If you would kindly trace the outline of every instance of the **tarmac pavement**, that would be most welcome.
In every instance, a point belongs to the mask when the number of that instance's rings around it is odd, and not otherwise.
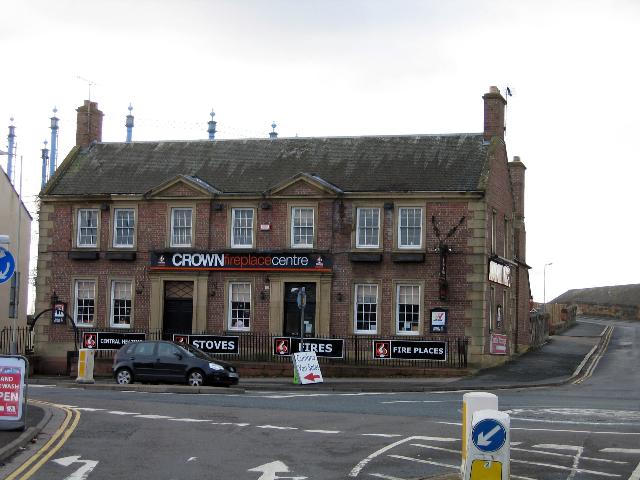
[[[404,377],[374,378],[325,378],[322,384],[294,385],[291,378],[243,378],[238,386],[229,388],[219,387],[205,387],[197,388],[180,385],[160,385],[136,384],[124,386],[117,385],[112,378],[97,378],[94,384],[79,384],[67,377],[31,377],[28,382],[34,384],[55,384],[62,386],[115,390],[121,389],[168,393],[238,393],[257,390],[266,391],[329,391],[406,392],[454,390],[489,390],[560,385],[571,381],[587,368],[589,361],[603,340],[604,326],[591,323],[579,323],[562,333],[549,338],[548,342],[538,349],[524,354],[503,365],[481,371],[469,377],[446,378]],[[25,431],[0,431],[0,462],[4,461],[37,437],[52,417],[51,411],[29,403]],[[431,480],[448,480],[459,479],[459,474],[436,477]]]

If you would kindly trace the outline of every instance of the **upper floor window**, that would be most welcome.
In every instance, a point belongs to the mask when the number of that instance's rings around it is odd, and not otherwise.
[[[111,327],[131,327],[132,301],[132,281],[111,281]]]
[[[291,220],[291,241],[292,247],[313,247],[314,233],[314,209],[310,207],[292,207]]]
[[[135,213],[134,209],[124,209],[118,208],[114,210],[114,228],[113,247],[134,247],[135,222]]]
[[[251,283],[229,283],[229,306],[228,311],[229,329],[234,330],[250,330],[251,308]]]
[[[74,312],[74,322],[79,326],[89,326],[93,324],[95,311],[95,280],[76,280],[74,286],[74,295],[75,299]]]
[[[77,247],[97,247],[98,233],[98,221],[99,213],[98,209],[78,209]]]
[[[380,244],[379,240],[380,224],[380,208],[357,208],[357,227],[356,246],[359,248],[378,248]]]
[[[249,248],[253,247],[253,224],[254,210],[250,208],[233,208],[232,213],[231,247],[244,247]]]
[[[397,334],[410,334],[419,335],[421,312],[420,289],[419,285],[397,284],[396,300],[396,310]]]
[[[400,207],[398,213],[398,248],[422,248],[422,208],[418,207]]]
[[[510,236],[511,238],[510,229],[510,225],[509,221],[505,216],[504,223],[504,257],[506,258],[510,258]]]
[[[360,284],[355,286],[355,333],[376,333],[377,329],[378,293],[378,286],[374,284]]]
[[[177,246],[188,247],[192,245],[192,208],[171,208],[171,246]]]
[[[493,212],[492,210],[490,230],[491,240],[490,238],[491,244],[491,254],[494,255],[496,254],[497,246],[497,214],[495,210]]]

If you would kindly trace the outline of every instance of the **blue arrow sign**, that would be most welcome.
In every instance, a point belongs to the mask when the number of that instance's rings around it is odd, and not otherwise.
[[[0,247],[0,284],[7,282],[13,276],[15,269],[15,259],[9,251],[2,247]]]
[[[484,452],[493,452],[500,449],[504,445],[506,438],[506,429],[500,422],[494,419],[484,419],[479,422],[473,427],[472,434],[472,440],[475,446],[480,450]]]

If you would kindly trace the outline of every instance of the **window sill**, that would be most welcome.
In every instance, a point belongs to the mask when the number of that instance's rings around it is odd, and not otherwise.
[[[425,252],[403,252],[401,253],[397,252],[391,254],[391,261],[398,263],[405,263],[412,262],[417,263],[425,261]]]
[[[99,251],[79,251],[73,250],[68,252],[68,258],[72,260],[99,260]]]
[[[353,262],[373,262],[378,263],[382,261],[382,253],[364,252],[349,252],[349,260]]]
[[[109,260],[117,260],[132,261],[136,259],[136,251],[109,251],[105,253],[105,258]]]

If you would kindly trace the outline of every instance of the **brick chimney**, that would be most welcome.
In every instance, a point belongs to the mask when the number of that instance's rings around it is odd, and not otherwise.
[[[488,93],[487,93],[482,97],[484,101],[484,139],[488,141],[495,136],[504,139],[505,126],[504,122],[506,101],[501,94],[499,90],[496,86],[491,86]]]
[[[76,145],[85,148],[89,147],[93,141],[102,142],[102,123],[103,113],[98,109],[96,101],[95,103],[85,99],[84,105],[77,108],[77,120],[76,141]]]
[[[524,219],[525,205],[524,206],[525,183],[525,172],[526,168],[519,156],[514,156],[513,161],[508,163],[513,191],[514,193],[515,209],[515,213],[518,219]]]

